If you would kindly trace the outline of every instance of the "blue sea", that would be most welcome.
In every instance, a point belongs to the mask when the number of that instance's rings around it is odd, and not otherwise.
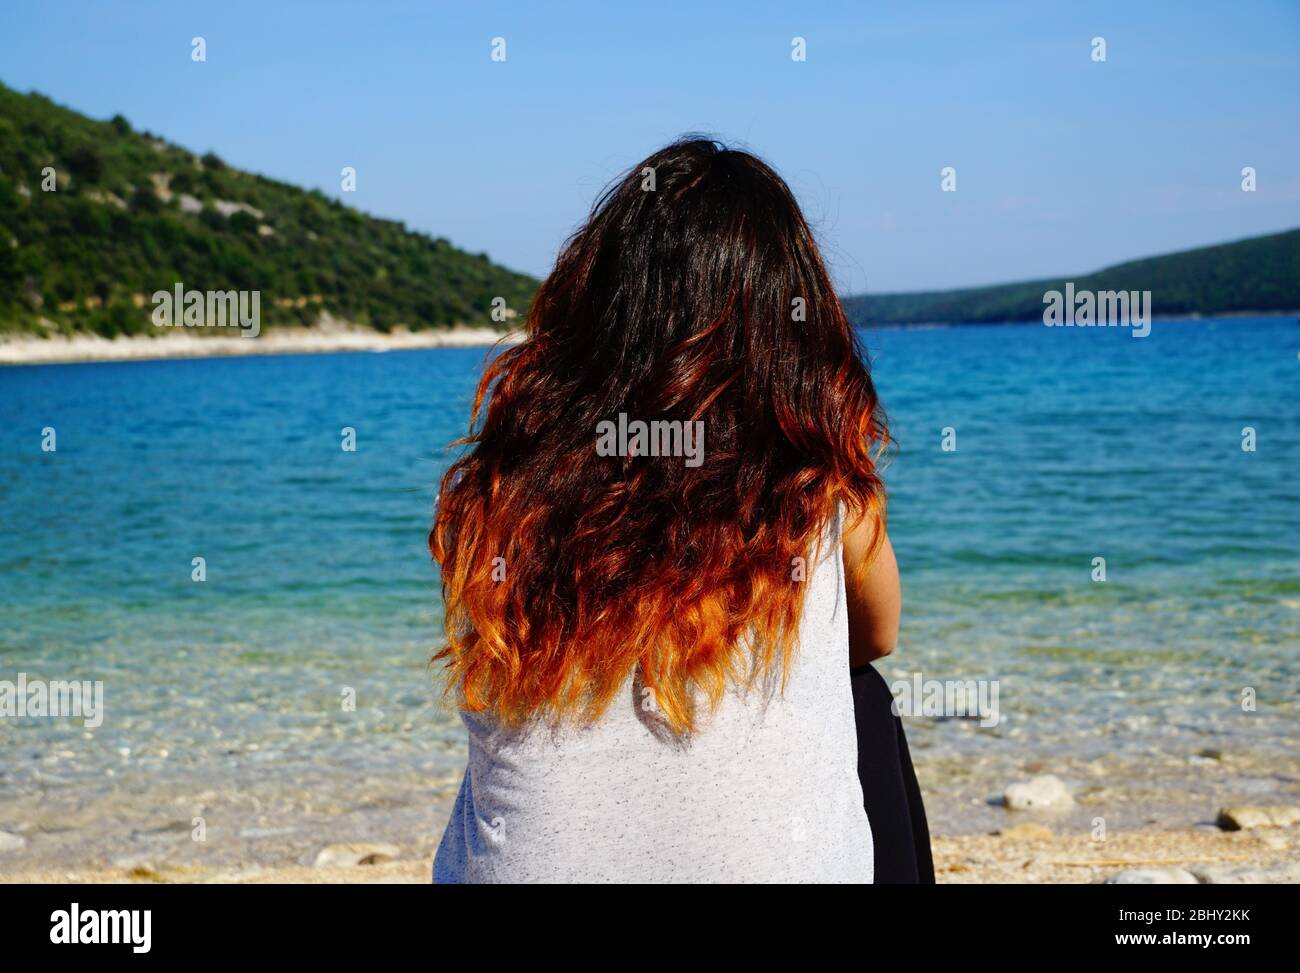
[[[464,422],[485,349],[417,351],[0,368],[0,679],[103,681],[103,725],[70,719],[0,717],[0,830],[26,837],[25,850],[0,857],[0,872],[21,863],[108,862],[136,854],[197,861],[306,860],[322,841],[380,838],[424,851],[436,841],[463,765],[462,730],[440,701],[428,660],[438,644],[441,616],[436,572],[424,544],[437,485]],[[1157,321],[1146,339],[1120,329],[971,326],[870,331],[864,337],[898,446],[887,469],[890,525],[906,596],[901,646],[881,667],[889,679],[996,680],[1001,722],[908,717],[908,732],[936,832],[980,831],[997,824],[1002,787],[1039,771],[1058,773],[1076,794],[1078,823],[1102,812],[1118,827],[1171,826],[1207,820],[1221,803],[1295,801],[1300,782],[1300,326],[1294,318]],[[195,817],[205,820],[205,842],[190,840]],[[355,430],[355,452],[341,448],[345,429]]]

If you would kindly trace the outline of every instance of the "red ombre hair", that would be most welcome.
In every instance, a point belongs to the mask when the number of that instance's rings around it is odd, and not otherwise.
[[[658,710],[679,733],[697,727],[701,700],[715,707],[729,684],[787,671],[796,648],[806,585],[792,567],[803,557],[811,570],[814,548],[841,502],[853,516],[883,520],[883,488],[874,461],[890,440],[871,377],[800,209],[784,181],[758,158],[705,139],[686,139],[659,150],[604,192],[585,225],[567,242],[530,308],[525,341],[492,359],[477,390],[464,453],[446,473],[429,547],[441,567],[447,644],[438,654],[462,709],[493,712],[504,724],[594,720],[632,676],[653,690]],[[690,467],[679,457],[597,455],[597,425],[622,413],[639,420],[704,421],[704,462]]]

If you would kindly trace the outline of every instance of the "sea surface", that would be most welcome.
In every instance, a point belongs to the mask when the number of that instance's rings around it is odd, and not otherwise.
[[[463,732],[440,702],[430,660],[442,622],[436,572],[425,545],[437,483],[464,428],[483,348],[400,352],[0,368],[0,679],[103,681],[104,721],[0,716],[0,829],[25,840],[22,849],[0,853],[0,873],[21,867],[142,861],[309,861],[325,841],[390,840],[422,854],[435,844],[464,764]],[[1005,784],[1044,771],[1063,777],[1079,802],[1054,827],[1171,827],[1208,822],[1222,803],[1294,803],[1300,793],[1300,328],[1294,318],[1156,322],[1146,339],[1120,329],[971,326],[873,331],[863,335],[898,445],[888,468],[889,528],[901,566],[906,604],[900,648],[880,666],[889,679],[979,680],[997,688],[997,726],[949,715],[908,717],[908,733],[936,832],[991,830],[1009,815],[997,802]],[[341,448],[345,429],[355,430],[355,452]],[[194,581],[194,558],[203,558],[206,580]]]

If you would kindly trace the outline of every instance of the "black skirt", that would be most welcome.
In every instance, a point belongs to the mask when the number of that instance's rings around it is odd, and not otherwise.
[[[928,827],[920,791],[913,768],[901,720],[892,710],[893,698],[885,681],[871,664],[850,669],[858,744],[858,770],[874,844],[874,881],[879,884],[933,884],[935,880]]]

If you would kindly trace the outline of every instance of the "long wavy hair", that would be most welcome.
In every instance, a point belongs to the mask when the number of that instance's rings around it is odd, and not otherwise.
[[[730,685],[779,672],[783,684],[795,651],[811,556],[841,502],[854,518],[884,519],[883,489],[875,463],[890,438],[868,370],[801,210],[785,182],[757,157],[704,138],[685,138],[656,152],[606,189],[584,225],[567,241],[529,310],[526,340],[492,358],[477,389],[464,453],[445,474],[429,546],[441,568],[447,642],[438,654],[461,709],[492,712],[504,723],[594,721],[631,676],[652,691],[654,705],[675,732],[690,732]],[[629,420],[704,423],[702,463],[661,455],[601,455],[597,428],[622,414]]]

